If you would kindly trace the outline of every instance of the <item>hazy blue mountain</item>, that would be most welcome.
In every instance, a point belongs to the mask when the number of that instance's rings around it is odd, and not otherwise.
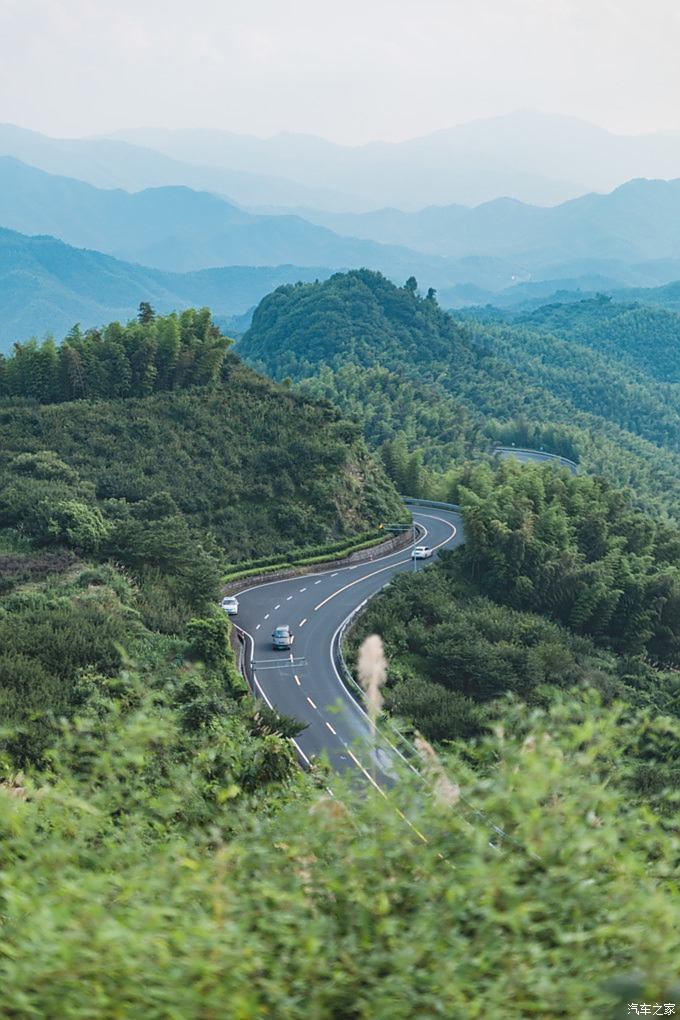
[[[50,332],[62,336],[76,321],[85,326],[95,326],[116,318],[125,320],[134,315],[141,300],[149,301],[160,312],[208,304],[220,316],[228,317],[240,315],[257,304],[262,297],[281,284],[325,278],[332,272],[318,267],[308,268],[288,266],[254,268],[237,266],[185,274],[169,273],[123,262],[95,251],[77,249],[51,237],[30,237],[0,228],[0,349],[8,349],[13,341]]]
[[[447,306],[459,316],[472,317],[477,319],[514,321],[517,317],[543,307],[581,303],[607,297],[617,304],[656,307],[675,312],[680,312],[680,279],[660,287],[634,287],[620,288],[611,279],[586,277],[579,280],[557,281],[547,281],[519,285],[497,292],[476,288],[469,285],[461,285],[447,292]]]
[[[338,232],[358,237],[370,236],[386,243],[404,245],[428,254],[436,254],[452,258],[474,255],[520,260],[532,273],[539,271],[544,275],[548,267],[561,268],[561,272],[550,275],[573,276],[576,263],[591,263],[590,272],[605,273],[607,264],[635,264],[680,259],[680,179],[667,181],[635,179],[628,182],[606,195],[592,193],[550,208],[527,205],[512,199],[498,199],[471,209],[459,206],[431,207],[412,214],[390,209],[363,214],[309,214],[315,222],[324,222]],[[568,274],[564,271],[567,264],[573,265]]]
[[[315,137],[283,133],[267,139],[221,131],[141,129],[120,132],[116,137],[152,147],[177,159],[198,161],[254,173],[277,173],[311,187],[326,187],[361,196],[377,207],[388,205],[403,209],[417,209],[426,204],[453,204],[476,205],[506,195],[533,204],[556,204],[590,191],[609,191],[633,177],[680,177],[680,131],[631,136],[618,135],[575,118],[523,111],[509,115],[470,122],[399,143],[377,142],[355,147],[337,145]]]
[[[25,233],[49,233],[77,246],[95,248],[126,260],[173,271],[185,271],[227,265],[277,265],[286,263],[337,267],[362,266],[379,269],[392,276],[405,279],[414,272],[424,274],[427,282],[437,284],[448,282],[448,262],[403,248],[338,236],[329,229],[311,224],[297,216],[259,216],[246,212],[215,195],[182,187],[154,188],[132,193],[117,189],[99,189],[79,181],[48,174],[10,158],[0,156],[0,225]]]
[[[50,173],[75,178],[103,188],[122,188],[132,191],[168,185],[182,185],[219,194],[246,205],[280,204],[284,206],[299,205],[342,210],[367,208],[365,202],[338,194],[329,186],[309,187],[286,179],[278,173],[274,164],[257,174],[226,167],[199,165],[201,159],[189,157],[188,162],[182,162],[145,147],[116,139],[58,139],[8,124],[0,124],[0,155],[12,157]]]

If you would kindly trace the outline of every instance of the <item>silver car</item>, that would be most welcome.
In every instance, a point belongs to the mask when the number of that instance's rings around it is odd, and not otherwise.
[[[287,650],[291,648],[294,639],[289,625],[282,625],[276,627],[272,635],[273,650]]]
[[[239,604],[237,598],[230,596],[225,596],[220,603],[222,609],[230,616],[236,615],[238,614]]]

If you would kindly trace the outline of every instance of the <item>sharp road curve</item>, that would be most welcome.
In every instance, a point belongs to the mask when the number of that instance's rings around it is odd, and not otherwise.
[[[260,584],[239,593],[239,615],[232,620],[246,638],[245,661],[251,684],[271,707],[300,720],[307,726],[295,740],[299,754],[306,763],[325,754],[337,772],[355,771],[378,788],[391,785],[395,777],[394,767],[398,751],[379,740],[373,748],[367,715],[340,679],[335,662],[336,645],[341,628],[354,611],[400,572],[413,570],[410,547],[366,563]],[[453,511],[427,508],[412,511],[415,520],[427,533],[417,541],[437,550],[453,548],[462,542],[462,518]],[[289,624],[295,637],[291,652],[273,652],[271,636],[275,626]],[[424,569],[431,560],[416,561],[418,571]]]

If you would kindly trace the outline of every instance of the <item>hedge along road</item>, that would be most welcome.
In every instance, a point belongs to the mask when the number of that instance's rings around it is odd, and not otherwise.
[[[309,763],[325,753],[335,771],[357,770],[365,780],[381,789],[394,783],[397,751],[379,738],[373,747],[367,715],[339,678],[333,649],[342,625],[352,613],[399,572],[413,570],[410,546],[374,561],[261,584],[239,592],[239,615],[232,620],[246,640],[245,668],[252,688],[275,710],[295,717],[307,726],[294,741],[303,761]],[[413,509],[414,520],[426,533],[417,540],[435,550],[454,547],[463,541],[461,515],[448,509]],[[295,637],[291,652],[273,652],[271,635],[275,627],[288,623]],[[416,568],[421,571],[431,560],[416,561]]]

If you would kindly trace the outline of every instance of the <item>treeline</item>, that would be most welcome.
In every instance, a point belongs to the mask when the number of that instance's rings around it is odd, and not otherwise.
[[[615,302],[601,296],[591,300],[572,303],[546,305],[529,314],[517,316],[516,321],[532,329],[553,334],[626,362],[661,382],[680,382],[680,316],[679,312],[637,304],[633,305]]]
[[[539,612],[565,624],[574,632],[590,635],[629,655],[646,653],[655,659],[670,663],[680,662],[680,531],[641,512],[633,506],[631,494],[612,487],[603,478],[575,477],[547,466],[522,465],[510,460],[501,462],[493,471],[485,465],[470,471],[458,494],[464,518],[466,542],[457,556],[464,571],[484,594],[515,608]]]
[[[40,343],[34,340],[15,344],[13,353],[6,357],[0,354],[0,397],[16,397],[51,403],[81,399],[142,397],[160,391],[215,384],[219,378],[225,354],[231,342],[213,323],[209,309],[186,310],[178,315],[156,316],[150,305],[142,302],[137,320],[124,325],[114,322],[103,328],[83,331],[76,325],[59,345],[50,339]]]

